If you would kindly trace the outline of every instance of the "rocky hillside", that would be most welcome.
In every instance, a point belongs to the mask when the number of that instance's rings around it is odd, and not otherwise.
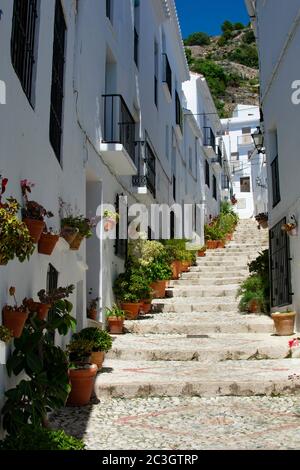
[[[217,109],[222,117],[229,117],[237,103],[255,105],[259,105],[259,83],[258,60],[257,51],[254,34],[250,27],[245,26],[240,23],[233,24],[227,21],[222,26],[223,35],[219,36],[215,36],[211,37],[206,34],[201,32],[192,34],[185,40],[186,52],[191,71],[197,72],[203,74],[206,78],[210,87]]]

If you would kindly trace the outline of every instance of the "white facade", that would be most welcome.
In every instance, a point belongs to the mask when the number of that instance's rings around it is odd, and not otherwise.
[[[237,105],[233,113],[232,118],[221,120],[223,129],[223,138],[227,153],[230,157],[232,176],[232,191],[238,201],[236,208],[237,213],[241,219],[247,219],[263,212],[267,212],[267,189],[266,166],[264,162],[264,156],[256,152],[253,141],[252,135],[256,130],[260,122],[260,112],[258,107],[252,107],[248,105]]]
[[[299,97],[299,84],[293,82],[300,79],[299,47],[300,39],[300,0],[290,0],[284,8],[281,0],[266,1],[260,0],[250,0],[246,2],[256,34],[259,51],[261,84],[261,104],[264,118],[263,127],[267,154],[269,201],[269,228],[271,232],[271,250],[273,262],[275,267],[272,271],[273,280],[272,307],[277,310],[288,306],[300,312],[300,292],[298,288],[300,280],[300,246],[299,235],[284,237],[280,229],[284,221],[291,222],[294,215],[298,222],[300,217],[299,160],[299,125],[300,111],[299,100],[294,98]],[[276,262],[276,253],[272,246],[272,240],[278,240],[279,245],[285,242],[286,237],[287,247],[281,250],[282,262]],[[279,272],[275,269],[279,265]]]

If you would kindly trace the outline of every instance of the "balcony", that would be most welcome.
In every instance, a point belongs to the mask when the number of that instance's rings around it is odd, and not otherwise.
[[[216,156],[216,139],[215,135],[210,127],[205,127],[203,128],[203,132],[204,138],[203,143],[208,157],[215,158]]]
[[[172,72],[168,58],[167,54],[163,53],[162,55],[163,59],[163,79],[162,79],[167,96],[167,98],[170,102],[172,99]]]
[[[254,147],[253,139],[252,138],[251,134],[244,134],[240,136],[238,136],[238,146],[241,147],[247,146],[248,147]]]
[[[150,196],[151,202],[155,199],[156,195],[156,157],[150,146],[148,142],[140,141],[135,143],[136,149],[136,158],[138,171],[137,175],[132,177],[132,185],[134,188],[136,193],[142,196]]]
[[[137,171],[135,164],[135,136],[136,124],[122,96],[117,94],[111,94],[109,95],[103,95],[104,102],[103,131],[103,137],[100,146],[100,151],[104,161],[112,170],[117,175],[135,175]]]
[[[212,161],[212,165],[216,170],[221,171],[222,169],[223,164],[222,155],[222,151],[219,145],[216,148],[216,152],[217,158],[213,158]]]

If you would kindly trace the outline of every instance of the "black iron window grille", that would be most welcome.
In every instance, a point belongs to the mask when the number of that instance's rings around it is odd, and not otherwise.
[[[167,86],[170,94],[172,97],[172,72],[168,58],[167,54],[165,53],[163,53],[163,83],[166,83]]]
[[[223,174],[222,177],[222,188],[223,190],[228,189],[229,189],[229,180],[228,176]]]
[[[280,183],[279,174],[278,155],[273,161],[271,164],[272,180],[272,185],[273,203],[273,207],[274,207],[279,203],[281,199],[280,192]]]
[[[173,198],[175,202],[176,200],[176,178],[174,174],[173,176]]]
[[[205,127],[203,128],[204,138],[204,146],[213,147],[211,148],[216,149],[216,140],[215,135],[212,130],[211,127]]]
[[[290,258],[289,236],[280,228],[286,223],[286,218],[284,218],[274,226],[270,231],[270,257],[271,279],[271,303],[272,307],[281,307],[292,303],[291,279]]]
[[[209,188],[210,186],[210,169],[209,164],[207,160],[205,160],[205,183]]]
[[[122,96],[118,94],[110,94],[108,95],[103,95],[104,101],[104,120],[103,137],[102,141],[105,143],[122,144],[133,161],[135,163],[135,135],[136,123],[129,110]]]
[[[156,194],[156,157],[149,143],[143,141],[139,141],[135,143],[136,147],[136,162],[138,170],[138,174],[132,177],[132,182],[133,186],[140,187],[147,187],[155,198]]]
[[[183,129],[183,114],[180,100],[177,90],[175,93],[175,113],[176,123],[180,128],[182,132]]]
[[[126,260],[127,259],[128,251],[128,239],[121,238],[120,233],[120,220],[116,225],[116,229],[115,250],[115,255],[121,258]],[[120,196],[124,196],[122,195],[117,195],[116,200],[115,206],[116,208],[116,213],[120,214]],[[127,222],[128,220],[128,209],[127,211]]]
[[[56,0],[55,7],[54,35],[53,50],[52,75],[51,100],[50,115],[50,141],[58,161],[61,162],[61,150],[63,127],[63,112],[64,90],[65,55],[65,47],[66,25],[63,11],[61,3],[61,0]]]
[[[217,181],[215,175],[213,175],[213,197],[216,201],[217,199]]]
[[[14,0],[11,42],[11,53],[12,63],[24,91],[24,92],[32,106],[32,99],[33,77],[35,58],[36,21],[38,16],[37,9],[37,0]]]

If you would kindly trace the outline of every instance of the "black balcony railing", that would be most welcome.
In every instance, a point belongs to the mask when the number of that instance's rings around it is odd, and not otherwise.
[[[138,187],[147,187],[155,198],[156,192],[156,158],[154,153],[148,143],[143,141],[135,142],[136,152],[136,162],[138,170],[138,174],[132,177],[132,182],[133,186]]]
[[[204,138],[204,146],[211,147],[213,147],[215,150],[216,148],[216,140],[215,135],[210,127],[205,127],[203,128]]]
[[[170,95],[172,96],[172,72],[168,58],[167,54],[163,53],[163,82],[167,84]]]
[[[103,137],[102,141],[105,143],[122,144],[133,161],[135,162],[135,136],[136,124],[122,96],[117,94],[111,94],[107,95],[103,95],[104,103],[104,118]]]

